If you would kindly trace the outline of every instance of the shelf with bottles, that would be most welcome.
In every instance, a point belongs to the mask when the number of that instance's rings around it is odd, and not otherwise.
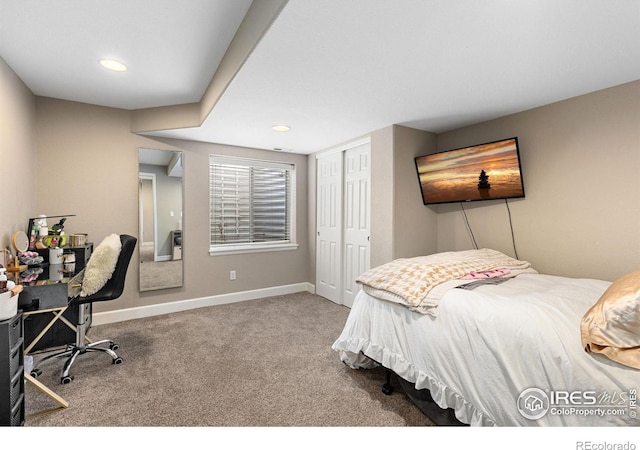
[[[29,245],[28,250],[41,250],[49,248],[63,247],[66,243],[67,236],[64,232],[64,224],[68,217],[75,217],[74,213],[65,215],[57,215],[51,216],[45,215],[41,215],[37,217],[29,218],[27,233],[29,240]],[[47,223],[47,219],[61,219],[49,228]]]

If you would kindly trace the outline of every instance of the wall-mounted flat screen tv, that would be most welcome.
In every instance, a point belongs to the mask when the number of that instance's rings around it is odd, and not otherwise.
[[[447,203],[517,198],[521,198],[525,196],[519,153],[518,141],[517,137],[416,157],[415,161],[424,205]]]

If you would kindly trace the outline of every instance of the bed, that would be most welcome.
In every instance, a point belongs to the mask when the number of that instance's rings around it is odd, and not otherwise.
[[[492,250],[450,252],[422,258],[395,261],[359,278],[362,289],[357,295],[343,330],[333,345],[341,360],[352,369],[370,369],[381,365],[421,391],[427,390],[438,408],[453,410],[458,421],[473,426],[640,426],[636,397],[640,382],[640,332],[637,327],[640,310],[640,272],[629,282],[637,290],[630,296],[627,288],[622,315],[610,295],[617,283],[593,279],[580,279],[540,274],[526,262],[515,260]],[[619,334],[626,343],[622,346],[591,342],[587,329],[596,327],[594,317],[613,313],[608,331],[615,325],[624,329]],[[411,279],[417,287],[418,296],[411,298]],[[500,260],[485,264],[487,254]],[[607,336],[614,342],[615,332]],[[609,297],[603,309],[603,299]]]

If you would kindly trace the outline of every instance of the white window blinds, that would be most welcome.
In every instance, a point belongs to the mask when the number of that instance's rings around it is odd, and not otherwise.
[[[222,249],[230,250],[240,247],[248,250],[252,247],[261,247],[288,244],[292,242],[291,210],[294,173],[294,166],[290,164],[210,155],[210,236],[211,250]]]

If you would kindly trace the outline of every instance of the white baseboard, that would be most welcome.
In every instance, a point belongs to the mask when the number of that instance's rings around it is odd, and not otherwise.
[[[189,310],[197,308],[239,302],[272,296],[283,295],[299,292],[306,292],[315,293],[315,286],[310,283],[293,284],[240,292],[212,296],[194,299],[183,300],[153,305],[131,308],[113,311],[101,312],[92,314],[92,325],[99,325],[171,313]]]

